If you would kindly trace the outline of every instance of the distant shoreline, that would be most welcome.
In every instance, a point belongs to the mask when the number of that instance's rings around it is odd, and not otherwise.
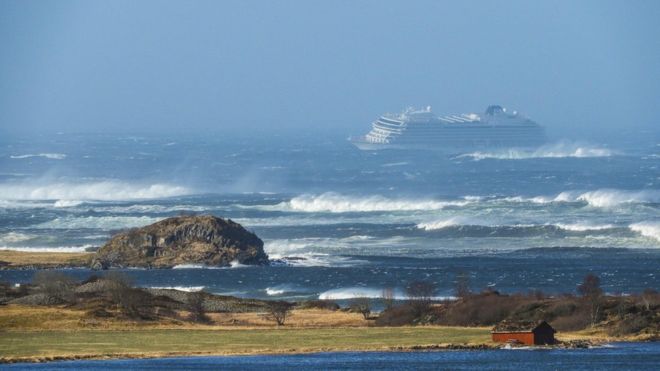
[[[89,268],[94,252],[36,252],[9,250],[6,250],[0,250],[0,270],[9,270],[14,269],[19,270],[42,269],[83,268]]]

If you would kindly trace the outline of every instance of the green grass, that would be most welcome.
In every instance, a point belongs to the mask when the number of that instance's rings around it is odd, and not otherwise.
[[[11,359],[19,358],[76,357],[147,356],[198,354],[235,354],[301,352],[339,350],[374,350],[401,347],[423,346],[437,344],[477,344],[490,343],[489,329],[475,328],[404,327],[406,328],[345,328],[323,329],[247,329],[225,330],[179,330],[173,329],[159,330],[105,331],[100,330],[31,332],[27,331],[9,331],[0,333],[0,358]]]

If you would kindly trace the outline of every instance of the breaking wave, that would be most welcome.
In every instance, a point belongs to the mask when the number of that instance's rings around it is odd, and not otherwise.
[[[275,296],[284,294],[287,291],[284,289],[272,288],[268,287],[270,288],[266,288],[266,294],[270,296]]]
[[[656,241],[660,242],[660,222],[640,222],[629,225],[631,230],[640,234],[645,237],[651,238],[656,240]]]
[[[153,289],[165,289],[181,291],[188,292],[199,292],[205,289],[205,286],[154,286],[148,288]]]
[[[558,223],[553,225],[557,227],[564,230],[578,232],[595,231],[599,231],[611,229],[616,228],[616,226],[609,224],[600,224],[580,223],[568,224]]]
[[[556,144],[544,146],[532,151],[517,149],[511,149],[489,152],[475,152],[458,156],[455,158],[470,158],[476,161],[488,159],[511,160],[542,158],[579,158],[602,157],[609,157],[615,155],[615,152],[607,148],[596,147],[574,143],[565,142],[561,142]]]
[[[383,297],[383,289],[360,287],[344,287],[346,288],[331,289],[319,294],[319,300],[345,300],[357,298],[370,298],[375,299]],[[409,298],[400,290],[395,289],[393,293],[393,299],[398,300],[405,300]],[[436,296],[431,298],[434,300],[455,300],[456,298],[452,296]]]
[[[612,224],[570,223],[520,224],[492,224],[475,221],[466,218],[454,217],[455,218],[442,219],[435,221],[417,224],[415,228],[429,232],[438,232],[442,231],[444,235],[455,237],[510,237],[553,236],[560,237],[566,235],[581,235],[585,233],[601,233],[620,232],[626,226],[618,227]]]
[[[472,220],[465,217],[450,217],[452,218],[442,219],[430,222],[422,223],[417,224],[417,228],[429,231],[443,229],[449,227],[465,225],[479,225]]]
[[[38,157],[50,159],[61,160],[65,159],[67,156],[66,154],[56,153],[40,153],[38,154],[33,154],[15,155],[11,155],[10,158],[15,159],[25,159],[29,158]]]
[[[26,184],[0,184],[0,190],[1,198],[5,200],[60,200],[60,205],[70,205],[74,202],[80,202],[84,200],[112,201],[121,200],[133,200],[163,198],[186,195],[190,193],[188,189],[180,186],[165,184],[138,185],[117,181],[101,181],[89,183],[59,183],[34,185]]]
[[[24,242],[25,241],[31,240],[35,238],[35,236],[30,235],[22,233],[12,232],[8,232],[10,233],[2,234],[0,236],[0,244]]]
[[[593,191],[568,191],[562,192],[555,197],[547,196],[525,197],[519,196],[503,198],[503,200],[510,202],[526,202],[542,204],[556,202],[584,202],[591,206],[605,208],[617,206],[624,204],[647,203],[660,203],[660,190],[636,190],[600,189]]]
[[[305,212],[325,212],[336,213],[359,212],[398,211],[433,210],[439,210],[451,206],[463,206],[471,202],[467,200],[446,201],[428,200],[392,199],[377,195],[362,197],[347,196],[330,192],[319,195],[303,195],[292,198],[291,200],[277,205],[279,208],[292,211]]]

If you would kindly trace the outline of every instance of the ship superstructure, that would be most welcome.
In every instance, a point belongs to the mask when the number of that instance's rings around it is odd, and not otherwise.
[[[535,122],[515,111],[509,112],[501,106],[495,105],[488,107],[482,115],[473,113],[438,116],[433,115],[430,107],[420,110],[410,108],[398,114],[385,114],[373,123],[371,131],[362,137],[349,139],[359,148],[365,150],[392,149],[430,149],[448,152],[456,152],[492,148],[522,148],[537,147],[545,143],[545,135],[544,128]]]

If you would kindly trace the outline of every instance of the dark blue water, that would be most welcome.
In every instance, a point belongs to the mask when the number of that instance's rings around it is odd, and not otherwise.
[[[186,369],[204,370],[219,369],[230,370],[257,369],[280,370],[310,369],[319,370],[341,369],[364,370],[384,369],[393,370],[566,370],[657,370],[660,363],[660,343],[616,343],[607,347],[592,349],[560,350],[500,350],[478,351],[398,352],[363,352],[320,353],[296,355],[208,357],[99,361],[72,361],[41,364],[23,364],[5,365],[7,369],[87,370],[115,369],[137,370],[146,369]]]
[[[409,281],[423,279],[436,282],[439,296],[450,296],[456,273],[469,273],[473,289],[493,288],[507,292],[540,289],[553,293],[572,292],[585,274],[594,273],[601,277],[604,289],[610,293],[627,293],[660,287],[660,156],[657,143],[609,144],[590,144],[567,141],[553,143],[533,151],[509,150],[446,155],[432,152],[359,152],[342,138],[282,137],[231,138],[190,135],[186,137],[87,135],[62,135],[0,141],[0,248],[34,251],[80,251],[102,245],[112,234],[123,229],[142,226],[179,213],[208,213],[236,220],[263,238],[267,254],[280,264],[272,267],[217,269],[189,266],[167,271],[129,270],[129,274],[142,286],[199,289],[240,296],[291,299],[324,297],[379,296],[384,287],[393,287],[399,294]],[[16,283],[29,281],[33,271],[0,271],[0,280]],[[69,271],[80,278],[90,274],[86,269]]]

